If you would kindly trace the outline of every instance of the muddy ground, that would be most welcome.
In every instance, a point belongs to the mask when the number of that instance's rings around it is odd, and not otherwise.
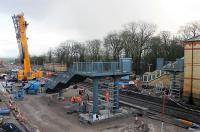
[[[77,113],[71,114],[67,114],[66,110],[64,107],[66,103],[67,102],[63,101],[54,100],[49,101],[49,96],[43,95],[27,95],[25,100],[17,102],[19,106],[21,111],[30,122],[38,127],[41,132],[124,132],[141,131],[138,129],[136,129],[136,125],[134,123],[135,117],[131,116],[129,118],[125,118],[111,121],[104,122],[97,124],[93,125],[89,125],[81,124],[79,121],[78,115]],[[155,120],[149,119],[144,117],[138,119],[143,121],[148,124],[149,130],[151,132],[159,132],[160,130],[160,122]],[[181,128],[169,124],[165,124],[165,132],[184,132],[188,130]]]

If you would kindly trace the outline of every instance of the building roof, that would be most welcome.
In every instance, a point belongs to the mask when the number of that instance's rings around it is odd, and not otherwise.
[[[186,42],[193,42],[200,41],[200,35],[193,37],[185,41]]]
[[[153,72],[145,72],[144,75],[149,75]]]

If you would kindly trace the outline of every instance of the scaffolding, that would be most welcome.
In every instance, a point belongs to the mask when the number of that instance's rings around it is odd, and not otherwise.
[[[171,76],[170,79],[171,77],[170,89],[169,91],[171,96],[177,99],[180,99],[182,94],[183,86],[183,75],[184,63],[183,58],[179,58],[181,59],[177,59],[174,63],[171,63],[165,66],[163,70],[169,72]]]
[[[182,87],[183,89],[183,73],[178,72],[174,72],[171,74],[171,78],[170,91],[170,95],[176,98],[180,99],[182,94],[182,89],[183,91]]]
[[[101,105],[97,105],[100,107],[104,108],[108,110],[108,113],[113,112],[117,112],[117,111],[119,108],[119,90],[117,86],[116,85],[115,87],[113,82],[105,81],[101,86],[99,90],[98,101],[99,101]]]

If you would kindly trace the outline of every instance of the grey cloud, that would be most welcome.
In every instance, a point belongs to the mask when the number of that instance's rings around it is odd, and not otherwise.
[[[159,30],[175,30],[181,25],[191,20],[190,14],[198,14],[199,7],[198,9],[194,9],[196,13],[191,8],[197,7],[198,3],[197,0],[191,0],[196,2],[195,3],[191,2],[190,8],[182,8],[188,3],[184,4],[186,0],[0,0],[0,15],[2,14],[8,16],[23,11],[28,22],[30,23],[28,31],[30,39],[29,43],[30,47],[37,44],[42,46],[37,48],[41,48],[47,49],[51,43],[51,46],[56,45],[65,40],[60,40],[60,38],[65,39],[74,39],[79,41],[83,41],[96,38],[102,39],[108,32],[115,30],[119,30],[125,24],[130,22],[145,21],[156,24]],[[4,26],[11,27],[13,28],[11,17],[7,17],[9,24],[4,22],[0,26],[0,28]],[[9,29],[7,33],[0,30],[0,34],[9,34],[14,33],[14,29]],[[37,54],[38,49],[34,47],[35,49],[34,54]],[[0,20],[1,23],[1,19],[6,19],[3,16]],[[12,39],[16,39],[12,35]],[[180,13],[184,11],[184,14]],[[53,37],[49,37],[47,36],[55,36]]]
[[[132,21],[136,21],[139,19],[144,19],[140,16],[144,16],[144,13],[148,12],[148,10],[156,10],[155,4],[156,0],[151,0],[151,2],[144,0],[85,0],[14,0],[8,0],[0,3],[0,11],[7,14],[11,14],[16,12],[23,11],[28,19],[30,18],[36,21],[39,21],[43,23],[45,27],[43,28],[51,28],[59,32],[59,30],[65,33],[64,29],[65,30],[70,30],[78,32],[85,39],[101,37],[111,30],[115,30],[116,28],[120,28],[122,24]],[[152,13],[151,16],[155,16]]]

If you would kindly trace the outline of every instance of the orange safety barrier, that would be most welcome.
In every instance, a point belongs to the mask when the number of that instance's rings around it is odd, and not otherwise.
[[[21,116],[20,112],[17,112],[16,117],[18,120],[22,117]]]
[[[17,112],[16,117],[16,119],[20,121],[24,121],[24,119],[21,113],[19,112]]]

